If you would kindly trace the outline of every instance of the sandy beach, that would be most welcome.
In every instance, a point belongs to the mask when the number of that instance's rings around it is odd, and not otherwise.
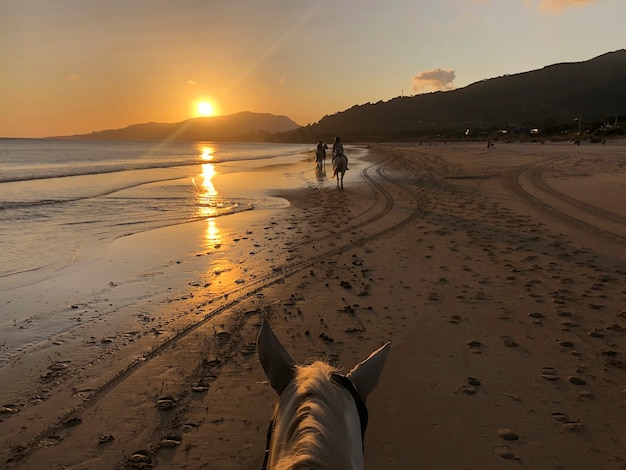
[[[329,175],[316,175],[311,161],[269,169],[277,180],[277,189],[268,195],[290,202],[286,207],[252,211],[120,239],[106,254],[117,269],[145,269],[145,277],[170,284],[169,294],[128,309],[125,325],[101,322],[86,345],[79,329],[60,340],[53,354],[33,355],[1,374],[5,403],[0,403],[0,466],[9,469],[260,469],[263,459],[266,430],[276,398],[256,358],[255,341],[261,321],[266,318],[296,360],[325,359],[347,370],[387,340],[393,344],[380,384],[368,400],[370,420],[364,443],[367,469],[626,469],[626,215],[626,141],[602,145],[498,143],[488,150],[484,144],[375,144],[363,158],[351,160],[343,191],[338,191]],[[111,286],[111,294],[102,303],[124,302],[124,286]],[[27,371],[38,380],[16,376],[16,370]],[[28,397],[10,394],[31,387]]]

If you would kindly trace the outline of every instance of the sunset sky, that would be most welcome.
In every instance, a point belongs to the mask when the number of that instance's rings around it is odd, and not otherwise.
[[[0,5],[0,137],[36,137],[77,134],[147,122],[177,122],[206,113],[227,114],[249,111],[286,115],[302,126],[356,105],[437,90],[458,88],[486,78],[528,71],[561,62],[577,62],[626,47],[626,0],[119,0],[1,0]]]

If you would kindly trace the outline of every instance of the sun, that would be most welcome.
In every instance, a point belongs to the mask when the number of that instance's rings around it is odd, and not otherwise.
[[[213,116],[214,114],[214,109],[213,105],[209,102],[205,101],[202,101],[197,104],[197,112],[199,116],[207,117],[209,116]]]

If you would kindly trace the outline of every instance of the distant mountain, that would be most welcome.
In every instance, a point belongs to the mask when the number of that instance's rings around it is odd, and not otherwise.
[[[242,112],[230,115],[189,119],[178,123],[147,123],[133,125],[120,129],[96,131],[89,134],[58,137],[50,137],[58,139],[113,141],[224,141],[267,140],[267,134],[286,132],[300,127],[299,125],[285,116],[279,116],[263,113]]]
[[[317,123],[301,127],[287,117],[246,112],[225,116],[192,119],[172,124],[154,123],[138,124],[121,129],[98,131],[89,134],[57,138],[90,140],[159,141],[165,140],[184,141],[218,140],[231,141],[315,142],[321,139],[329,141],[337,134],[347,141],[380,141],[459,137],[469,128],[471,135],[494,134],[501,130],[517,133],[528,133],[529,129],[540,129],[542,134],[556,134],[581,129],[596,129],[604,123],[624,123],[626,119],[626,50],[617,50],[584,62],[555,64],[533,71],[484,80],[459,89],[395,98],[389,101],[359,105],[323,118]],[[613,126],[611,131],[626,132],[626,127]]]
[[[339,135],[345,140],[398,140],[420,138],[427,136],[460,136],[465,131],[486,133],[504,129],[516,130],[538,128],[544,132],[557,133],[577,128],[580,117],[584,128],[592,128],[602,123],[626,120],[626,49],[605,54],[585,62],[556,64],[533,71],[484,80],[456,90],[423,94],[410,97],[398,97],[389,101],[360,105],[324,118],[317,123],[282,134],[278,140],[311,142]]]

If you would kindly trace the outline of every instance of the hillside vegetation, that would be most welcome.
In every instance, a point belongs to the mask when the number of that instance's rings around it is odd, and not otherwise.
[[[581,132],[596,131],[603,125],[606,133],[622,132],[616,124],[626,120],[626,49],[606,54],[585,62],[556,64],[538,70],[481,81],[460,89],[396,98],[386,102],[360,105],[324,118],[317,123],[281,135],[280,140],[303,141],[329,140],[335,135],[354,141],[410,140],[424,138],[448,138],[463,137],[469,128],[470,135],[530,134],[531,130],[546,135],[555,135],[577,133],[580,124]]]

